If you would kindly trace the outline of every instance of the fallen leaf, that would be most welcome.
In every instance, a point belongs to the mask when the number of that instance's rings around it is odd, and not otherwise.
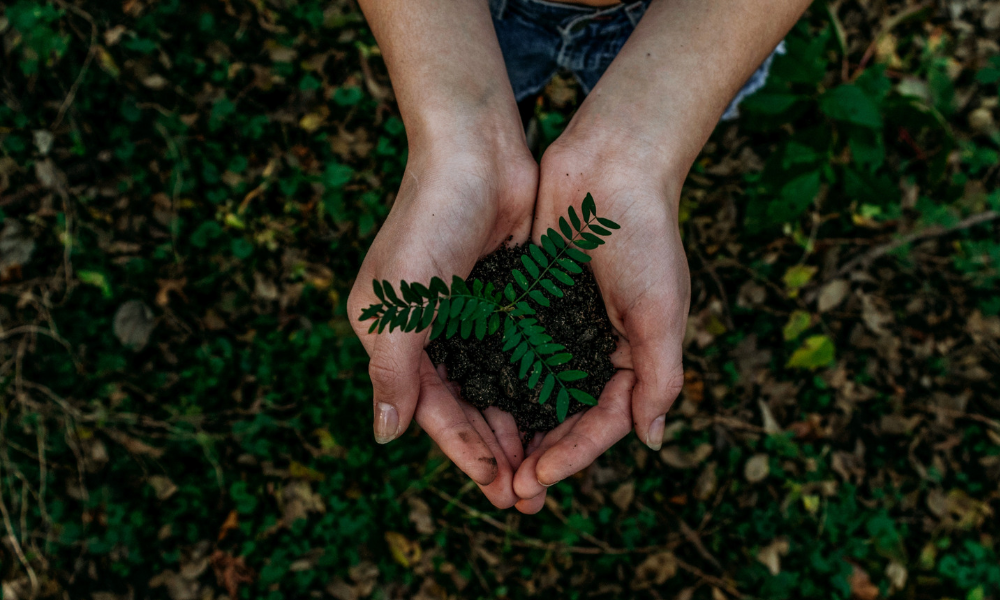
[[[833,342],[826,334],[808,337],[804,342],[792,355],[785,366],[812,369],[828,366],[835,361],[835,347]]]
[[[892,560],[886,568],[885,575],[895,590],[901,590],[905,588],[908,577],[908,569],[898,561]]]
[[[782,429],[778,423],[768,405],[762,400],[758,398],[758,404],[761,412],[764,429],[768,435],[775,435],[782,432]]]
[[[171,292],[177,293],[186,303],[187,299],[183,291],[187,281],[186,277],[179,279],[157,279],[157,284],[160,286],[156,296],[155,301],[158,306],[165,307],[169,305]]]
[[[414,497],[409,497],[408,502],[410,507],[409,518],[419,533],[426,535],[431,534],[435,532],[435,526],[430,511],[429,505],[421,499]]]
[[[757,483],[764,480],[768,476],[770,471],[769,466],[769,457],[765,454],[756,454],[747,461],[744,468],[744,475],[747,481],[751,483]]]
[[[217,540],[221,542],[228,534],[232,530],[238,529],[239,523],[238,511],[234,510],[230,511],[226,519],[220,528]]]
[[[812,316],[806,311],[799,310],[792,313],[783,329],[783,336],[786,341],[794,340],[812,326]]]
[[[772,575],[777,575],[781,572],[780,559],[789,552],[790,545],[786,538],[777,538],[768,545],[758,551],[756,558],[760,562],[766,566]]]
[[[661,586],[675,575],[678,567],[676,558],[672,552],[660,552],[649,556],[635,569],[635,580],[632,587],[637,590],[648,588],[654,585]]]
[[[879,589],[871,582],[870,577],[867,572],[857,565],[852,563],[852,572],[849,578],[849,583],[853,600],[876,600],[879,596]]]
[[[35,242],[19,221],[9,218],[4,221],[4,226],[0,234],[0,279],[7,279],[15,272],[20,272],[20,268],[30,260],[35,248]]]
[[[239,585],[253,582],[254,573],[245,563],[244,557],[234,557],[230,554],[221,550],[216,550],[212,555],[210,561],[218,584],[225,588],[231,600],[238,599]]]
[[[783,277],[783,281],[788,291],[788,295],[791,299],[797,297],[800,289],[809,283],[817,271],[817,267],[805,265],[796,265],[789,268]]]
[[[167,79],[158,74],[153,74],[142,79],[141,81],[144,86],[154,90],[160,90],[166,87],[169,83]]]
[[[623,511],[627,510],[634,498],[635,494],[635,485],[633,481],[629,481],[620,485],[611,495],[611,501]]]
[[[410,568],[414,564],[419,561],[422,553],[419,543],[411,541],[400,533],[390,531],[385,534],[385,539],[396,562],[406,568]]]
[[[156,320],[150,308],[140,300],[131,300],[122,304],[116,312],[113,321],[113,333],[124,346],[136,351],[140,350],[148,343],[150,336],[156,325]]]
[[[660,457],[662,461],[670,466],[681,469],[690,469],[698,466],[711,455],[713,449],[710,444],[701,444],[691,452],[685,452],[681,450],[679,446],[669,446],[662,449],[660,453]]]
[[[153,475],[148,477],[147,481],[154,490],[158,499],[163,500],[168,498],[178,491],[178,487],[167,477],[162,475]]]

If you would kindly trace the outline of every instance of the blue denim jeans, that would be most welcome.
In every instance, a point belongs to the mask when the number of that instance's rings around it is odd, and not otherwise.
[[[540,92],[556,72],[562,69],[570,71],[576,78],[585,94],[590,92],[618,53],[642,17],[651,0],[634,0],[604,8],[598,8],[539,0],[489,0],[493,21],[517,102]],[[783,41],[750,78],[729,105],[722,118],[728,120],[737,118],[739,101],[764,86],[774,54],[785,54]]]

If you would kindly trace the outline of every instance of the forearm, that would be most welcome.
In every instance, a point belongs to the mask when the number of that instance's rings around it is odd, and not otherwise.
[[[683,178],[735,93],[776,46],[808,6],[809,0],[654,0],[621,51],[582,106],[567,131],[571,139],[575,133],[612,136],[620,140],[628,140],[650,159],[670,168],[672,176]]]
[[[402,117],[406,126],[411,146],[438,139],[469,136],[499,144],[523,143],[523,133],[501,52],[485,0],[360,0],[360,4],[375,35],[388,68]]]

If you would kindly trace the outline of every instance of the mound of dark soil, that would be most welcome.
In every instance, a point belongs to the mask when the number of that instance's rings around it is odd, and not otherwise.
[[[446,366],[449,378],[460,385],[462,397],[479,410],[494,406],[513,414],[521,433],[550,430],[558,425],[554,393],[544,405],[538,403],[542,383],[529,390],[526,380],[518,379],[518,363],[511,364],[509,353],[504,352],[501,331],[480,341],[471,336],[468,340],[456,335],[450,339],[438,338],[428,346],[427,351],[432,361]],[[536,317],[556,342],[564,345],[573,356],[572,361],[556,370],[570,369],[586,371],[590,376],[571,385],[597,398],[615,371],[609,357],[616,347],[616,338],[592,273],[587,269],[574,277],[576,284],[570,287],[563,286],[564,298],[551,298],[551,307],[534,306],[538,313]],[[496,289],[502,289],[512,280],[511,269],[522,268],[520,256],[528,253],[527,245],[513,248],[505,247],[479,261],[468,279],[479,279],[486,283],[492,282]],[[568,414],[573,414],[587,407],[571,398]]]

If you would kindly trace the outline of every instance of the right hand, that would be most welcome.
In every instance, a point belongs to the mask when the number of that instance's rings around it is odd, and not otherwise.
[[[523,143],[500,149],[484,132],[470,131],[465,141],[450,139],[417,144],[411,139],[409,159],[395,203],[363,262],[348,300],[349,320],[371,358],[369,370],[374,392],[374,430],[376,441],[383,444],[400,437],[413,417],[451,460],[480,486],[493,505],[507,509],[518,501],[513,491],[513,475],[525,456],[512,416],[493,407],[481,413],[457,397],[454,386],[443,379],[424,351],[431,329],[418,333],[397,331],[368,334],[370,322],[357,320],[363,309],[378,301],[373,291],[372,279],[389,280],[397,290],[400,280],[428,284],[434,275],[450,282],[452,274],[466,278],[477,261],[509,240],[520,245],[530,236],[539,168]]]

